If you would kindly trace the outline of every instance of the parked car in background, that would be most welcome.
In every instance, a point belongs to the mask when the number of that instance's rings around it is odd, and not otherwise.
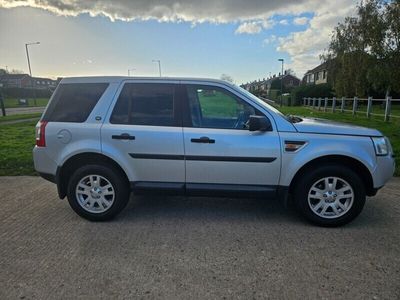
[[[131,191],[136,194],[151,193],[197,196],[259,197],[264,199],[277,198],[285,202],[291,197],[299,212],[312,223],[325,226],[338,226],[350,222],[362,211],[367,196],[372,196],[392,177],[394,170],[393,152],[389,140],[376,130],[320,120],[286,116],[243,89],[223,81],[208,79],[173,78],[91,77],[62,78],[37,126],[36,146],[33,151],[35,167],[41,176],[57,184],[59,197],[67,198],[73,210],[82,217],[95,221],[108,220],[118,214],[127,204]]]

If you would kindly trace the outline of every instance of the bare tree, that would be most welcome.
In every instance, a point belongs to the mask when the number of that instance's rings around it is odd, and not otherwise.
[[[230,83],[234,83],[234,81],[233,77],[227,74],[221,74],[220,79],[226,81]]]

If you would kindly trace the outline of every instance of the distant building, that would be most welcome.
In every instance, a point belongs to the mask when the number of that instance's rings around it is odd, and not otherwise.
[[[26,88],[49,89],[53,89],[57,86],[57,81],[49,78],[31,77],[27,74],[4,74],[0,76],[0,81],[3,85],[3,87]]]
[[[279,74],[278,76],[274,75],[268,79],[258,80],[244,84],[240,86],[252,93],[265,91],[266,95],[270,93],[271,87],[273,82],[282,78],[284,88],[288,89],[299,86],[301,82],[301,80],[295,76],[291,74],[288,74],[285,70],[285,75],[284,73],[283,77]]]
[[[30,85],[30,76],[26,74],[6,74],[0,76],[0,83],[2,83],[4,88],[5,87],[15,87],[20,88],[29,87]]]
[[[319,84],[327,83],[328,71],[326,61],[313,69],[306,72],[303,78],[302,83],[306,85]]]
[[[56,86],[58,81],[47,78],[36,77],[32,77],[33,85],[35,88],[42,89],[49,89],[47,88],[54,89]]]

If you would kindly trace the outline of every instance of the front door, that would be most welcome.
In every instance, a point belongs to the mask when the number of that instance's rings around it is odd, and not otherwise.
[[[275,127],[271,121],[274,130],[265,132],[251,132],[245,127],[250,115],[263,114],[247,102],[221,86],[186,84],[187,101],[184,131],[185,158],[186,164],[186,188],[188,192],[200,194],[204,191],[212,191],[211,195],[215,193],[227,191],[247,192],[274,193],[279,182],[280,170],[280,148],[279,137]]]

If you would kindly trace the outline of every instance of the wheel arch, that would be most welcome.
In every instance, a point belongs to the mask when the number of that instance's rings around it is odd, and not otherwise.
[[[305,173],[312,168],[319,167],[323,165],[332,164],[347,166],[356,171],[359,176],[364,184],[366,193],[368,196],[372,196],[376,194],[376,191],[373,186],[373,179],[371,174],[369,170],[363,163],[356,159],[348,156],[342,155],[328,155],[326,156],[318,157],[308,162],[299,169],[294,176],[290,184],[289,189],[289,193],[292,193],[298,181],[302,176]]]
[[[129,182],[128,177],[126,173],[123,169],[116,161],[109,157],[101,153],[89,152],[82,153],[76,154],[67,159],[62,166],[57,167],[56,178],[56,182],[59,196],[61,199],[65,198],[67,192],[68,182],[70,177],[75,169],[83,165],[94,164],[100,164],[114,167],[115,169],[119,171],[124,178]]]

